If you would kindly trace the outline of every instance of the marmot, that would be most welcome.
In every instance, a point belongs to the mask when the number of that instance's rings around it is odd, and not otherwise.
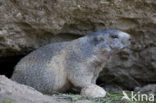
[[[96,85],[96,80],[100,72],[104,66],[110,59],[113,54],[117,52],[121,49],[128,46],[130,43],[130,35],[124,32],[117,30],[102,30],[100,31],[94,32],[90,34],[72,41],[53,43],[44,46],[32,52],[20,60],[20,61],[15,67],[15,68],[14,72],[12,76],[12,80],[16,81],[22,84],[28,85],[43,93],[50,94],[54,93],[55,92],[63,92],[67,90],[73,86],[81,89],[81,94],[85,96],[92,97],[104,97],[106,94],[105,90],[100,87]]]

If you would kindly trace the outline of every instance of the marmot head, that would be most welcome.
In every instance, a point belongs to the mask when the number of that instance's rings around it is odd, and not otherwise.
[[[109,51],[119,51],[119,50],[124,48],[130,45],[130,39],[131,39],[130,35],[124,32],[117,30],[106,30],[102,31],[95,32],[89,36],[93,37],[92,38],[94,44],[95,43],[96,46],[98,50],[105,50],[107,49]]]

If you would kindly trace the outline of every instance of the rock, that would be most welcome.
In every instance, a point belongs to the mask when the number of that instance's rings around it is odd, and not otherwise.
[[[112,62],[108,64],[101,75],[100,81],[106,83],[113,83],[118,84],[125,88],[132,89],[136,86],[142,86],[149,83],[156,83],[155,74],[156,76],[156,29],[155,31],[156,23],[156,1],[154,0],[91,0],[79,1],[67,0],[34,0],[36,1],[28,0],[1,0],[0,3],[0,65],[2,65],[6,60],[13,61],[9,58],[15,57],[21,55],[25,55],[29,52],[41,46],[51,42],[71,40],[79,37],[90,32],[105,29],[118,29],[127,32],[133,36],[132,40],[132,46],[127,51],[123,51],[119,53],[113,58]],[[6,69],[8,70],[13,68],[13,66]],[[2,71],[8,71],[0,69]],[[11,62],[7,62],[7,64]]]
[[[93,102],[85,100],[81,101],[83,100],[79,100],[73,103],[93,103]]]
[[[145,93],[152,94],[156,94],[156,84],[148,84],[148,85],[141,87],[136,87],[135,90],[137,92]]]

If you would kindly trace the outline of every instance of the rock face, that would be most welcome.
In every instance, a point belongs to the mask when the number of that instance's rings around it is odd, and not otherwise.
[[[115,83],[128,89],[132,89],[136,86],[140,86],[144,85],[148,83],[156,83],[155,75],[156,75],[156,0],[92,0],[86,0],[82,1],[76,0],[34,0],[36,1],[28,0],[1,0],[0,3],[0,66],[4,60],[11,60],[7,57],[14,57],[27,54],[30,51],[50,42],[62,41],[71,40],[77,38],[90,32],[105,29],[118,29],[127,32],[132,35],[132,46],[126,50],[119,53],[113,58],[112,62],[107,65],[101,75],[100,81],[107,83]],[[9,67],[10,71],[13,68]]]

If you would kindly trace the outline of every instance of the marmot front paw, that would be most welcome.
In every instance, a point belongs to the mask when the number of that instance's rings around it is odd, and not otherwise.
[[[102,88],[94,84],[90,85],[86,87],[81,90],[81,95],[89,98],[94,98],[105,97],[106,95],[106,91]]]

